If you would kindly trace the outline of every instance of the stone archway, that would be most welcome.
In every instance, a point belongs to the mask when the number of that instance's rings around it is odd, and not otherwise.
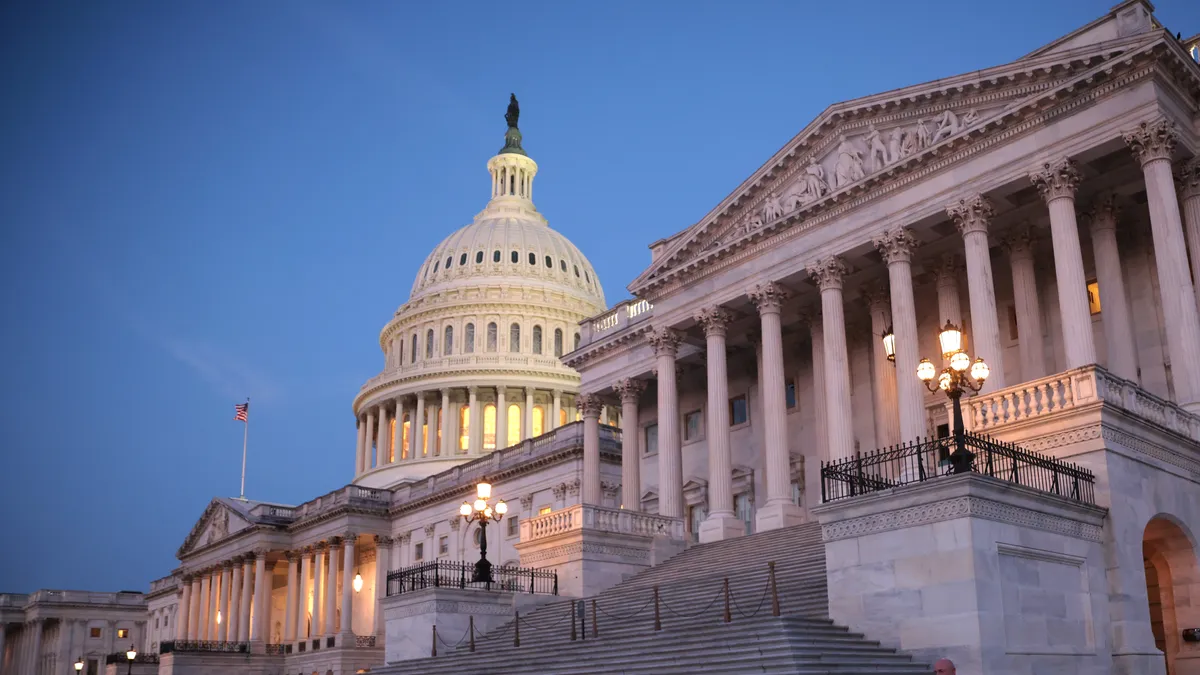
[[[1159,514],[1147,524],[1143,537],[1143,553],[1152,630],[1157,648],[1163,651],[1168,675],[1200,675],[1200,643],[1185,643],[1182,639],[1182,630],[1200,626],[1200,566],[1197,561],[1196,545],[1186,528],[1174,518]]]

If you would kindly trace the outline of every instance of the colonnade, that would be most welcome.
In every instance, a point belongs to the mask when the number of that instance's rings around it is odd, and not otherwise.
[[[1168,122],[1144,123],[1124,137],[1143,170],[1176,399],[1185,409],[1200,413],[1200,312],[1188,268],[1188,246],[1200,279],[1200,167],[1195,159],[1180,168],[1183,207],[1189,223],[1186,241],[1169,160],[1175,145],[1175,131]],[[820,291],[820,312],[808,316],[813,338],[814,381],[821,460],[837,460],[854,456],[853,414],[843,291],[847,267],[836,254],[813,262],[807,270]],[[1081,176],[1073,160],[1066,158],[1035,167],[1028,178],[1041,194],[1048,212],[1067,369],[1097,363],[1076,214],[1075,196]],[[917,241],[905,226],[882,232],[873,242],[887,266],[890,307],[872,307],[873,322],[880,325],[885,316],[892,322],[896,340],[895,371],[899,376],[877,378],[884,416],[896,416],[901,443],[927,434],[924,388],[915,375],[920,357],[911,260]],[[799,522],[802,512],[791,502],[780,306],[788,292],[769,280],[747,290],[746,296],[758,310],[761,326],[761,384],[767,504],[758,511],[756,526],[759,532]],[[988,238],[995,211],[988,197],[976,193],[948,205],[945,211],[962,236],[972,324],[971,356],[984,358],[992,368],[986,391],[1007,387]],[[706,334],[708,386],[709,522],[700,534],[704,541],[737,534],[739,526],[730,523],[732,486],[727,405],[728,375],[725,363],[725,332],[731,316],[722,306],[700,308],[694,318]],[[1110,198],[1100,198],[1089,214],[1110,364],[1115,373],[1137,383],[1136,349],[1115,234],[1116,214]],[[675,372],[680,333],[668,325],[655,327],[646,340],[654,348],[657,379],[659,514],[673,517],[684,516],[680,419]],[[1005,242],[1012,264],[1017,324],[1022,332],[1020,372],[1025,381],[1046,375],[1032,245],[1027,230],[1018,227]],[[948,319],[963,328],[956,276],[959,271],[956,255],[943,263],[936,278],[940,326]],[[599,445],[590,431],[585,433],[583,499],[599,494]],[[637,439],[636,401],[644,386],[625,379],[613,387],[627,407],[623,439]],[[639,487],[637,443],[623,443],[623,485]],[[585,426],[599,422],[593,405],[582,405]],[[640,502],[625,497],[625,508],[639,509]]]
[[[228,642],[266,641],[268,629],[271,581],[267,568],[268,551],[261,549],[248,554],[239,556],[204,569],[185,573],[182,579],[182,592],[177,616],[176,639],[185,641]],[[265,607],[269,611],[257,611]]]

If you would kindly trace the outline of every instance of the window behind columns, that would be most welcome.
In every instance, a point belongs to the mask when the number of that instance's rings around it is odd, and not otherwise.
[[[559,416],[559,426],[563,426],[567,424],[567,412],[565,407],[560,407]]]
[[[512,353],[519,353],[520,349],[520,324],[513,322],[510,327],[509,350]]]
[[[658,453],[658,428],[657,424],[650,424],[645,427],[644,434],[644,455],[653,455]]]
[[[486,352],[497,352],[498,330],[496,322],[489,322],[487,326],[486,347]]]
[[[520,442],[521,438],[521,427],[522,417],[520,407],[516,404],[510,404],[508,407],[508,420],[507,429],[508,437],[506,447],[510,447]]]
[[[554,332],[554,357],[561,357],[563,353],[563,334],[562,329],[556,328]]]
[[[414,333],[411,340],[410,362],[415,364],[418,352],[417,343],[417,335]]]
[[[534,355],[542,355],[542,327],[538,325],[533,326],[532,339],[532,349]]]
[[[545,407],[538,405],[533,407],[533,426],[531,436],[541,436],[545,431]]]
[[[460,409],[460,415],[459,426],[460,430],[459,447],[460,451],[464,453],[469,450],[469,426],[470,422],[469,405],[463,405]]]
[[[796,389],[795,378],[789,378],[786,382],[785,386],[786,392],[785,396],[786,406],[789,410],[795,408],[797,404]]]
[[[489,450],[494,450],[496,447],[496,405],[488,403],[483,410],[483,448]]]
[[[747,399],[745,395],[740,395],[730,399],[730,425],[734,426],[748,422],[748,410]]]
[[[473,353],[474,351],[475,328],[473,323],[467,323],[464,329],[464,338],[463,349],[464,353]]]
[[[401,459],[408,459],[410,456],[409,452],[410,448],[411,428],[411,418],[409,414],[405,413],[402,427],[401,446]]]
[[[752,534],[754,530],[753,528],[754,522],[754,510],[752,501],[749,493],[742,493],[735,496],[735,510],[738,516],[744,523],[747,534]]]

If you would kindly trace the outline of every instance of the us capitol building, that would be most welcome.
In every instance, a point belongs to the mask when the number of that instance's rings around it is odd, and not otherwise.
[[[156,659],[134,665],[146,673],[455,673],[768,672],[925,673],[936,659],[951,658],[965,674],[1192,675],[1200,673],[1200,251],[1200,35],[1185,39],[1160,24],[1147,0],[1127,0],[1081,28],[1007,64],[831,105],[699,221],[650,245],[651,263],[628,287],[635,299],[608,307],[592,265],[534,207],[536,164],[523,149],[514,96],[503,149],[488,161],[491,199],[473,222],[439,243],[417,272],[411,294],[379,334],[382,370],[357,392],[353,482],[298,506],[215,498],[176,552],[181,565],[135,599],[97,593],[95,615],[84,615],[89,599],[57,591],[0,597],[0,675],[67,674],[81,653],[89,673],[117,655],[106,629],[121,630]],[[471,583],[469,567],[485,547],[489,561],[520,576],[487,588]],[[504,498],[508,513],[483,530],[459,517],[497,505]],[[111,617],[122,602],[140,608],[138,615]],[[471,504],[486,481],[493,499]]]

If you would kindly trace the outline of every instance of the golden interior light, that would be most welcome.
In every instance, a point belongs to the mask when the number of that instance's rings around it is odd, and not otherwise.
[[[971,367],[970,372],[972,378],[980,382],[982,382],[986,380],[990,373],[990,368],[982,358],[978,358]]]
[[[956,371],[961,372],[965,371],[970,367],[971,363],[970,357],[964,352],[960,351],[954,353],[950,358],[950,366]]]
[[[480,482],[477,486],[477,497],[481,500],[486,500],[491,498],[491,484],[486,482]]]
[[[464,517],[469,517],[472,511],[472,505],[464,501],[460,507],[460,515]]]
[[[956,352],[962,351],[963,347],[962,340],[962,334],[958,327],[948,320],[939,335],[939,340],[944,358],[949,358]]]
[[[503,501],[499,501],[495,508],[496,513],[504,516],[507,512],[507,504]]]
[[[917,375],[919,379],[925,382],[932,381],[936,376],[936,369],[929,359],[925,358],[920,361],[917,370]]]
[[[352,584],[353,589],[355,593],[361,592],[363,585],[363,580],[361,574],[356,573],[354,578]]]
[[[477,499],[474,503],[474,511],[484,511],[489,508],[486,503],[483,499]]]
[[[896,353],[896,340],[894,332],[891,326],[889,326],[882,337],[883,345],[887,359],[894,362]]]
[[[132,643],[128,651],[127,649],[126,656],[129,661],[134,661],[136,658],[138,653]]]
[[[949,372],[942,372],[938,378],[938,385],[941,390],[946,391],[950,390],[951,380],[951,376]]]

